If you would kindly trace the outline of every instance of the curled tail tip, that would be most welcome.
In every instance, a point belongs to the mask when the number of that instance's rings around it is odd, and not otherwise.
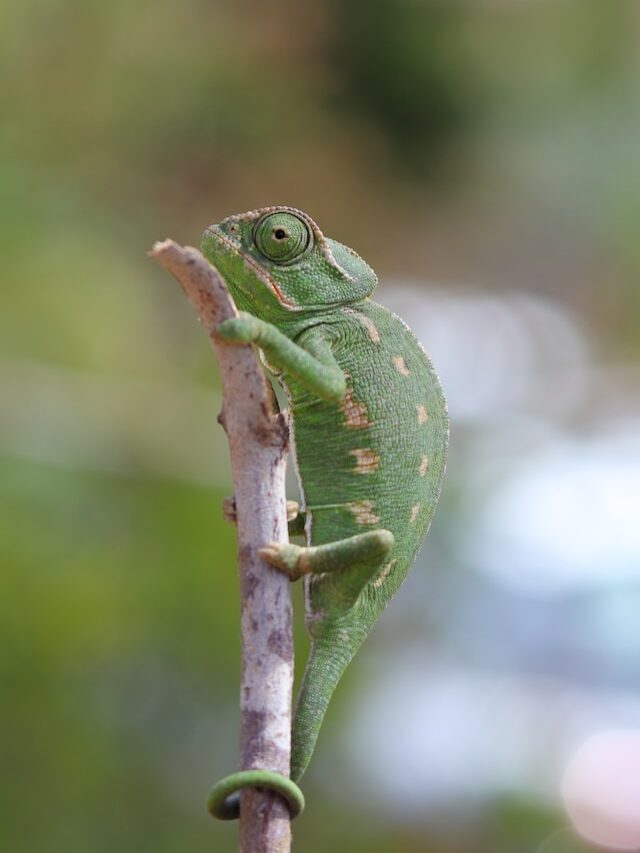
[[[276,772],[264,770],[244,770],[230,775],[219,781],[211,790],[207,799],[207,809],[211,815],[221,820],[233,820],[238,818],[240,814],[240,791],[245,787],[265,788],[277,792],[287,803],[291,819],[297,817],[303,810],[305,806],[305,799],[302,792],[294,780]]]

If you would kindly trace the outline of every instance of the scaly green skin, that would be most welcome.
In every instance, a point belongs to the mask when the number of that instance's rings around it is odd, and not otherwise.
[[[291,778],[298,780],[309,762],[329,700],[344,670],[405,577],[426,534],[439,496],[447,449],[448,423],[443,393],[427,355],[402,320],[368,298],[378,284],[374,273],[354,251],[325,237],[307,215],[290,207],[271,207],[231,217],[205,231],[202,252],[220,270],[242,314],[217,328],[219,338],[232,342],[252,342],[260,348],[270,369],[277,374],[290,399],[296,463],[305,515],[307,547],[274,544],[262,550],[265,558],[294,578],[305,575],[307,629],[312,637],[312,648],[297,702],[293,731]]]

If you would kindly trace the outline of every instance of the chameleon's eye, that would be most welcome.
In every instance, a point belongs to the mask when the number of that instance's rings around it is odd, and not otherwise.
[[[294,214],[287,212],[278,212],[264,215],[255,225],[253,237],[256,247],[266,258],[277,263],[284,264],[294,261],[307,251],[312,244],[312,234],[306,222]]]

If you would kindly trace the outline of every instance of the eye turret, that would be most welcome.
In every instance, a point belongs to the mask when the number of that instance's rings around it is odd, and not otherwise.
[[[278,264],[288,264],[298,259],[313,246],[313,235],[307,223],[299,217],[289,212],[277,212],[267,214],[259,219],[254,228],[253,235],[254,244],[264,257]]]

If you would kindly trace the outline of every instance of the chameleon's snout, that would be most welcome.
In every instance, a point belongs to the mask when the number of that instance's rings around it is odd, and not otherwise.
[[[240,235],[238,224],[226,219],[223,222],[211,225],[204,230],[202,237],[202,252],[215,266],[224,268],[230,257],[237,256],[242,250]]]
[[[217,245],[220,249],[224,249],[234,248],[239,249],[241,244],[241,239],[240,230],[237,222],[227,219],[220,223],[215,223],[206,228],[203,234],[203,240],[210,244]]]

